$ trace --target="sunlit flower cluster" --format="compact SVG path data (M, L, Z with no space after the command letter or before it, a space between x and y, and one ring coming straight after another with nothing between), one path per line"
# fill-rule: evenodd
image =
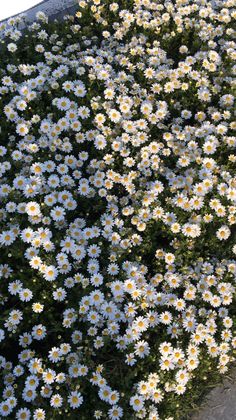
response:
M50 23L44 13L38 13L35 22L23 28L24 16L13 18L0 25L1 37L0 90L1 121L0 144L0 254L0 300L1 306L0 347L1 388L0 417L21 420L73 418L171 420L181 418L180 408L183 400L191 399L192 389L206 380L212 370L224 374L235 359L236 348L235 285L236 264L235 226L236 222L235 133L235 34L232 23L236 16L233 0L121 1L92 0L79 2L76 17L66 16L63 22Z

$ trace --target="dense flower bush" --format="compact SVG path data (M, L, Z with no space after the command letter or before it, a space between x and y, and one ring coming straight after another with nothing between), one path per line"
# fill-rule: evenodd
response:
M0 227L1 280L0 287L1 309L0 339L1 393L0 417L14 419L150 419L184 419L208 381L227 371L235 357L236 342L235 277L235 236L236 206L234 93L236 66L233 21L236 15L232 0L213 1L199 0L120 0L116 3L108 0L79 1L77 17L66 16L63 22L49 22L44 13L38 13L36 22L23 28L24 16L8 20L7 24L1 24L0 102L1 114L0 151Z

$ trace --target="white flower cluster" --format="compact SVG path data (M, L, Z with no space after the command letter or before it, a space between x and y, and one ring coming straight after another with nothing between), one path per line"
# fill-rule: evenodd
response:
M236 347L235 312L232 307L235 302L236 247L234 243L236 218L235 138L234 103L236 45L232 25L236 12L232 0L216 1L196 0L158 1L142 0L112 2L103 0L79 1L78 22L67 16L63 23L51 24L43 13L38 13L37 20L23 32L19 31L20 17L0 26L3 41L0 48L7 58L0 63L0 104L2 116L0 138L0 247L1 307L0 342L1 391L0 416L18 420L63 418L130 419L180 419L177 409L196 383L214 369L224 374L233 360Z

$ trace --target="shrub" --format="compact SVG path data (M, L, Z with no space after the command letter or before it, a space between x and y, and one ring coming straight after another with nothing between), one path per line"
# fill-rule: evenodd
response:
M102 0L80 1L76 17L66 16L63 22L51 21L42 13L38 13L36 22L23 27L24 16L12 19L1 25L0 104L2 117L0 138L1 256L1 354L0 358L2 398L0 406L1 418L32 419L90 419L175 419L186 418L208 383L215 382L235 358L235 233L236 207L234 94L235 82L235 33L232 22L236 14L232 1L160 1L142 0L113 2Z

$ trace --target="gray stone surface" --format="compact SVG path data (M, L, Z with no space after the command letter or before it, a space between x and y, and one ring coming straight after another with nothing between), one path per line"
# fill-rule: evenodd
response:
M78 0L44 0L37 5L27 10L21 12L27 15L27 20L31 22L35 20L36 13L40 11L44 12L49 18L59 17L59 18L67 14L73 13L76 9L76 5L78 4ZM3 21L7 21L8 18Z
M61 17L66 14L70 14L71 12L71 8L74 8L76 4L78 4L79 3L75 0L46 0L31 9L27 12L27 18L31 21L35 20L35 16L38 11L42 11L49 17Z
M213 389L204 400L202 405L197 413L193 414L190 420L236 420L236 369L234 368L226 375L224 380L222 384Z

